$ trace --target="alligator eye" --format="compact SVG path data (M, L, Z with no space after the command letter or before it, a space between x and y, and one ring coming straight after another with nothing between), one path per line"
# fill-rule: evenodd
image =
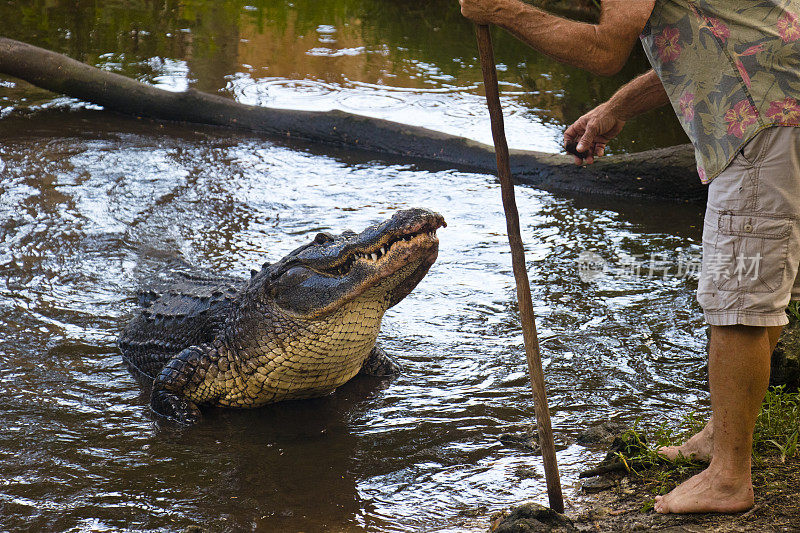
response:
M284 287L288 287L295 286L300 284L313 275L313 271L302 266L295 266L280 275L275 284Z

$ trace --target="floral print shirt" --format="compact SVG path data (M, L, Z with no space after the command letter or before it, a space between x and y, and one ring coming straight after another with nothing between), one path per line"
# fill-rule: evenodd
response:
M708 183L727 167L742 147L762 129L773 126L800 126L800 0L657 0L649 21L641 37L646 54L665 88L683 126L695 147L699 176L704 183Z

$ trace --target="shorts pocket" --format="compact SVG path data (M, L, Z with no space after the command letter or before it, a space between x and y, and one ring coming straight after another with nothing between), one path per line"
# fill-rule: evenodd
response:
M710 257L704 258L703 268L719 290L752 293L773 292L785 283L788 248L794 222L791 217L720 212L717 217L716 238Z
M771 127L762 130L741 147L734 161L741 162L742 166L749 168L755 166L762 161L766 153L770 146L775 131L775 127Z

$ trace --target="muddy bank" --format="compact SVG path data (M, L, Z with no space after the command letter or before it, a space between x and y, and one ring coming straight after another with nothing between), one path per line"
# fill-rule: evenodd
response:
M326 112L285 110L245 105L223 97L190 89L183 92L168 92L74 60L66 56L11 39L0 38L0 73L16 77L42 88L98 104L109 110L129 115L242 129L271 135L449 164L456 167L494 173L496 168L493 147L464 138L414 126L337 111ZM569 155L517 150L511 153L512 171L519 182L555 192L700 203L705 202L706 190L697 177L693 152L690 144L632 154L609 156L589 167L576 167Z
M577 510L560 516L536 504L523 504L491 517L489 531L499 533L525 533L539 531L583 532L596 531L611 532L650 531L675 533L720 532L793 532L800 531L800 508L797 504L800 499L800 458L787 459L785 463L777 457L770 457L754 463L753 474L756 502L752 509L744 513L730 514L661 515L652 511L652 504L659 491L653 489L652 477L632 477L622 473L610 474L602 478L607 487L582 497ZM697 465L689 469L677 482L682 482L701 470L703 466Z
M797 504L800 499L800 459L788 459L784 464L777 458L770 458L761 465L754 466L753 473L756 501L755 506L749 511L732 515L712 514L682 515L660 515L649 509L656 494L649 489L645 481L626 477L613 478L613 487L609 490L592 496L591 503L572 517L577 531L667 531L676 533L706 531L726 532L731 531L783 532L800 530L800 508Z
M525 504L493 516L488 530L494 533L526 533L538 531L585 532L594 531L613 532L651 531L669 533L728 532L800 532L800 508L796 505L800 498L800 460L791 460L784 464L776 459L754 470L754 479L757 484L755 506L747 512L730 515L724 514L662 515L648 509L656 495L648 491L646 484L627 477L620 477L612 480L612 488L592 496L591 501L582 505L580 511L557 516L551 511L536 504Z

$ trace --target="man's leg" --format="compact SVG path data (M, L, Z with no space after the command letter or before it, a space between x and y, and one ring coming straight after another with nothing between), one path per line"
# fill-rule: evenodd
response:
M698 283L698 300L708 323L713 324L709 356L709 380L713 420L686 452L712 456L708 468L657 500L655 508L660 513L717 512L737 512L753 506L753 489L750 475L753 428L768 384L772 347L780 332L780 325L788 323L784 309L791 299L800 295L800 128L775 127L762 130L738 153L731 164L711 182L703 232L703 266ZM743 274L740 264L755 260L757 275ZM713 260L728 262L729 268L722 270L711 268Z
M753 431L760 406L768 385L770 368L770 336L766 327L741 326L714 326L712 330L709 358L709 374L713 419L713 454L709 468L685 482L665 496L656 498L655 511L662 513L721 512L738 512L752 507L754 500L751 478L751 460Z
M673 461L680 456L702 462L709 462L713 454L714 422L713 414L703 429L693 436L680 446L672 446L662 447L657 450L657 453ZM767 327L770 349L770 356L774 351L784 326L774 326L772 327Z

